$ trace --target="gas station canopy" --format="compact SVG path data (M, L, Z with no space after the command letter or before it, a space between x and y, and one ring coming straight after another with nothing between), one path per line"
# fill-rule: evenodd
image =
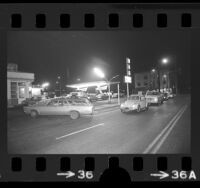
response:
M80 83L76 84L66 85L66 87L74 88L80 90L78 89L82 89L90 87L96 87L94 86L98 87L102 87L110 85L108 84L112 85L114 84L118 84L121 82L111 82L101 81L97 81L95 82L88 82Z

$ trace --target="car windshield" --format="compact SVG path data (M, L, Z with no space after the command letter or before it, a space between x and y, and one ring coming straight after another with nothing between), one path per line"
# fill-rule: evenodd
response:
M139 100L139 96L130 96L128 100Z

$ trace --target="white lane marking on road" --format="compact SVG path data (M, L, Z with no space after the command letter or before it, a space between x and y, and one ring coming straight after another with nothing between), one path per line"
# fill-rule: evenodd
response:
M84 131L97 127L102 126L105 124L103 123L99 124L98 124L84 129L77 131L64 135L60 137L57 137L56 140L58 140L72 135L77 134Z
M181 112L181 113L172 124L171 126L167 131L161 140L157 145L152 151L151 153L156 154L154 153L158 153L157 152L160 148L164 142L167 138L170 133L175 126L177 122L181 117L187 108L187 106L185 106L185 107Z
M150 151L157 142L161 137L167 130L175 120L182 111L184 109L184 105L177 113L170 121L167 125L159 134L149 145L144 151L143 154L149 153Z

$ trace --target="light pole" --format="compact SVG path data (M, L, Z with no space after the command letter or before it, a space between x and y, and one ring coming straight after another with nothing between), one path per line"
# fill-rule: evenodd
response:
M105 79L106 83L107 82L108 87L108 91L109 95L108 93L109 99L109 104L111 102L110 93L110 84L111 80L112 80L119 76L120 75L116 75L109 80L106 78L104 73L98 68L94 68L94 72L97 73L95 74L101 78Z
M156 70L154 69L151 70L151 71L153 75L152 80L152 87L154 91L155 88L155 74Z
M155 72L157 70L157 75L158 73L157 77L158 89L160 93L160 64L166 65L167 63L168 65L169 59L167 58L162 58L161 60L161 64L160 62L156 65L158 66L155 66L156 69L152 69L152 72Z
M61 97L61 80L60 82L61 77L59 75L58 77L59 83L58 81L59 85L59 90L60 92L59 91Z

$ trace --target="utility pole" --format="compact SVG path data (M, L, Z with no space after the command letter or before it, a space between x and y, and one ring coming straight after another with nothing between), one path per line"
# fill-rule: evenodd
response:
M160 71L158 66L158 72L157 70L158 74L158 87L160 93Z
M118 92L118 104L120 104L120 96L119 87L119 83L117 84Z

